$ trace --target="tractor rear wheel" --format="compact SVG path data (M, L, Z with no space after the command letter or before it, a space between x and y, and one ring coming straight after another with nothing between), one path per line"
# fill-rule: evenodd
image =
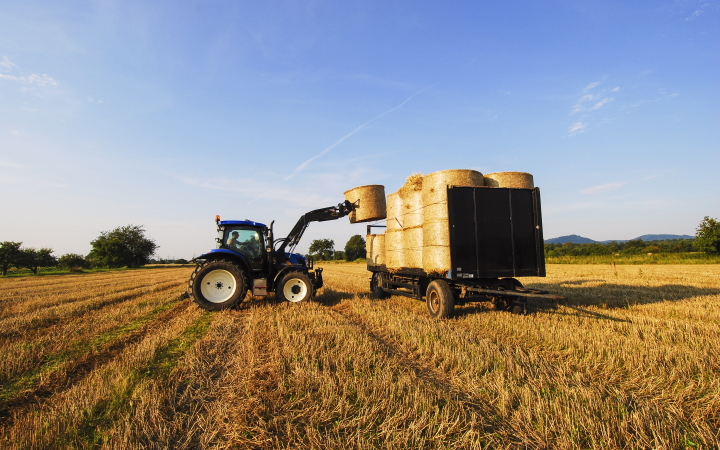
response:
M228 260L216 260L198 266L191 276L189 284L189 296L199 307L206 310L215 311L226 309L235 305L245 298L248 287L247 278L242 268Z
M308 275L302 272L293 271L282 276L276 288L276 296L281 300L293 302L311 301L314 296L314 290L313 285Z
M428 284L426 292L426 304L431 317L438 319L451 317L452 316L455 304L454 296L451 288L444 280L435 280Z

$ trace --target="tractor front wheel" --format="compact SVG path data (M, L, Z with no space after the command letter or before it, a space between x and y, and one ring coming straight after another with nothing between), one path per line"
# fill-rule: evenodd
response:
M308 275L302 272L297 272L293 271L283 275L276 289L276 296L281 300L293 302L299 302L312 300L314 293L313 285Z
M197 267L190 280L189 287L189 296L199 307L206 310L215 311L226 309L232 307L244 299L246 295L248 287L247 277L242 269L232 262L227 260L215 260Z

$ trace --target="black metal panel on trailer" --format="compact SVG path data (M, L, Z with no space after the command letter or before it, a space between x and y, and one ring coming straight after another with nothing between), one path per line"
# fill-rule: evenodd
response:
M452 279L545 276L545 269L539 189L468 187L448 187L448 194L450 248L452 269L448 277Z

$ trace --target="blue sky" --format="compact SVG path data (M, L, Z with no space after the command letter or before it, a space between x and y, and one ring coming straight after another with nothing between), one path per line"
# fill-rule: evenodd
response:
M27 246L49 246L59 253L87 253L99 232L128 224L142 224L160 246L158 256L191 257L214 247L214 216L276 223L276 232L286 234L303 212L341 202L344 191L363 184L384 184L388 193L395 191L409 174L456 168L531 172L542 191L545 238L575 233L598 240L627 239L650 233L692 234L704 215L720 217L718 170L720 163L720 2L714 1L557 1L537 2L322 2L176 1L2 2L0 11L0 240L22 241ZM331 237L340 249L352 234L365 234L365 226L341 221L312 224L298 250L305 250L312 239Z

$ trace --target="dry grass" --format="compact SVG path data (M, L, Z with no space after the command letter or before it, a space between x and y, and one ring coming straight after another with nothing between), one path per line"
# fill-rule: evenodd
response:
M430 320L422 302L401 297L379 301L368 298L368 273L362 264L328 264L325 271L326 286L315 303L293 304L248 298L237 310L206 314L180 298L190 269L172 269L0 280L1 381L0 445L4 448L536 448L718 448L720 444L720 362L715 353L720 344L720 267L712 265L668 266L551 265L548 278L524 279L525 284L568 296L565 302L535 302L531 316L517 316L491 310L489 304L479 303L457 308L457 317L443 321Z

